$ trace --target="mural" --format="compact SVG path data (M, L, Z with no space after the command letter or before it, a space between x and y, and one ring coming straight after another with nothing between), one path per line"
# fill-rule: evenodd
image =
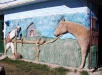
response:
M22 53L20 54L24 57L23 58L31 60L35 60L35 62L44 62L48 63L55 64L72 67L76 67L83 68L85 63L85 66L87 69L88 65L88 57L86 58L87 49L89 44L89 32L90 22L88 9L87 7L71 8L68 7L64 5L60 6L52 7L49 8L39 9L34 10L17 13L12 14L4 16L6 17L5 22L6 20L5 34L6 38L9 33L9 32L13 30L15 26L20 26L22 30L21 31L23 40L19 40L13 41L17 49L16 49L18 53ZM64 29L59 29L59 27L60 25L65 26ZM68 30L67 24L71 26L70 30L69 28ZM11 54L10 50L9 49L7 54ZM27 15L29 11L30 17L27 17ZM64 22L61 24L62 20ZM61 33L61 36L57 36L60 35ZM12 16L15 15L15 17ZM64 19L64 20L62 19L63 17ZM57 30L58 28L58 32ZM43 12L40 12L41 11ZM77 31L74 31L75 30ZM63 32L60 32L61 31Z

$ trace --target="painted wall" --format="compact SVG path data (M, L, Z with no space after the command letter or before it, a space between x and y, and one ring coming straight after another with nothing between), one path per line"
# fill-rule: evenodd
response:
M13 8L15 9L5 11L5 13L9 13L10 14L5 14L4 18L5 18L6 23L5 24L5 37L7 36L8 32L12 30L15 26L20 26L22 27L22 31L23 39L30 40L36 40L38 37L39 36L47 41L51 40L55 38L54 33L55 29L57 26L62 17L65 18L66 21L70 21L75 22L84 26L88 28L90 27L89 10L86 4L85 0L54 0L56 1L50 0L52 1L49 1L41 3L31 5L22 7L20 8ZM40 53L40 62L44 62L56 64L62 65L66 66L77 67L79 66L81 61L81 57L80 48L77 42L76 37L69 33L68 33L64 35L57 41L53 43L43 46L40 47L41 52ZM18 44L17 47L17 51L21 53L22 54L24 58L32 60L36 59L35 58L35 45L28 44L24 44L22 48L20 44ZM35 25L36 29L36 33L41 35L37 35L36 37L26 37L27 33L27 27L32 23ZM87 68L88 66L88 57L86 63L85 67ZM11 54L11 50L9 50L8 54Z

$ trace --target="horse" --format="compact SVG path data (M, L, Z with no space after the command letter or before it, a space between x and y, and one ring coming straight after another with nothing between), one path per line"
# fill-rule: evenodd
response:
M90 30L84 26L80 24L73 22L69 21L65 21L65 20L63 17L62 19L58 24L58 25L55 30L54 32L54 36L58 37L58 36L68 33L70 33L75 36L81 49L81 54L82 58L81 63L79 67L79 69L85 68L84 67L86 58L88 51L88 49L90 41Z

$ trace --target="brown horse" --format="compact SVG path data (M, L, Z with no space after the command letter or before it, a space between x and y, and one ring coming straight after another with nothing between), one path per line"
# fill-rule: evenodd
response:
M56 29L54 33L55 36L58 36L64 34L68 32L74 35L75 36L76 36L79 46L80 44L81 49L81 53L82 57L81 64L79 68L82 69L83 68L85 63L86 57L88 50L90 38L90 30L82 25L69 21L65 21L65 19L62 19L59 23L57 28Z

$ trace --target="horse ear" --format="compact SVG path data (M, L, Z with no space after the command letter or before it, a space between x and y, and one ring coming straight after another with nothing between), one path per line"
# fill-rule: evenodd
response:
M64 17L63 19L62 17L62 21L65 21Z

